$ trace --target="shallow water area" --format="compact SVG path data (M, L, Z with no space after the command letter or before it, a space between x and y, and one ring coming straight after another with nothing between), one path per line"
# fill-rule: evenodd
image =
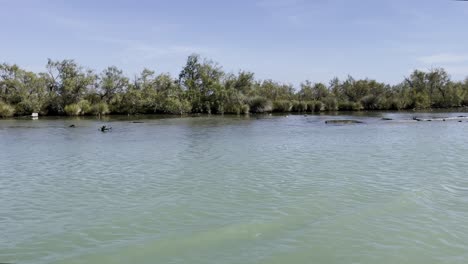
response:
M0 262L19 263L229 263L465 263L468 258L468 180L467 176L468 123L464 113L363 112L313 115L277 115L173 117L143 116L139 117L73 118L5 119L0 122ZM326 124L325 120L357 120L363 123L341 124ZM103 133L98 129L103 125L111 126L113 130ZM413 121L414 115L426 121Z

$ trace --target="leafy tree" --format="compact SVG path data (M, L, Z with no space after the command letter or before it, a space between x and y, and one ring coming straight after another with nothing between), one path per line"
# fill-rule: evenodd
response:
M145 69L131 81L121 70L114 66L108 67L97 76L93 71L84 68L71 60L53 61L49 59L46 68L46 72L40 73L29 72L16 65L4 63L0 65L0 116L21 115L28 115L32 112L40 112L44 115L66 115L145 114L157 113L178 114L196 113L237 114L276 112L306 112L331 111L388 110L442 108L468 106L468 79L456 82L451 80L450 75L443 69L437 68L426 71L416 70L402 82L396 85L390 85L369 79L356 79L350 76L343 81L333 78L328 85L306 81L301 84L297 92L292 85L270 80L256 80L253 73L246 71L226 74L218 64L194 54L189 56L178 77L174 78L166 73L156 74L153 70Z
M100 76L99 91L100 99L108 103L113 99L115 95L123 92L127 90L129 85L129 79L123 75L123 71L112 65L102 72Z
M50 109L63 114L63 110L66 105L77 103L85 96L89 89L94 88L96 84L97 76L90 70L85 70L72 60L54 61L49 59L46 66L48 75L47 76L47 84L50 93L57 95L60 98L56 109Z

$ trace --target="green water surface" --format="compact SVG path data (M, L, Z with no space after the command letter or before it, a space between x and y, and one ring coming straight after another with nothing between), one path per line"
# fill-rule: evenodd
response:
M132 118L86 119L49 118L0 120L0 262L24 264L33 263L85 263L89 264L122 263L230 263L234 264L257 263L468 263L468 121L418 122L411 120L413 113L364 113L356 116L307 115L231 117L212 116L173 118L142 117L137 124ZM324 120L352 118L365 122L361 124L335 125L325 124ZM104 124L114 127L111 132L103 133L97 129ZM435 115L457 117L459 113L442 113ZM395 120L384 121L382 115Z

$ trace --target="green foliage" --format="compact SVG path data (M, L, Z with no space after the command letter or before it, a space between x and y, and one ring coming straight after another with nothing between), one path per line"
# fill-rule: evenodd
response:
M306 102L298 101L294 101L293 104L292 111L295 112L306 112L308 108L308 107Z
M299 92L297 94L299 99L302 100L320 100L329 96L331 94L330 93L328 89L325 85L321 83L317 83L313 84L309 81L307 79L307 81L301 84L301 88Z
M358 102L348 102L344 101L346 102L339 102L338 106L338 110L343 111L359 111L363 109L363 106Z
M308 112L331 111L388 110L441 108L468 106L468 78L462 82L452 81L448 73L442 69L433 69L427 72L416 70L397 85L389 85L370 79L355 79L349 76L343 81L335 77L327 84L304 81L296 91L292 85L270 80L256 80L252 72L241 71L236 74L224 72L218 64L194 54L188 58L177 79L165 73L159 74L149 69L145 69L130 81L123 71L113 66L107 68L98 75L70 60L55 61L49 60L44 73L33 73L7 63L0 64L0 98L5 115L10 113L11 106L15 115L29 115L33 112L38 112L42 115L65 115L144 114L162 113L173 114L197 113L220 114L240 114L274 112Z
M318 112L326 110L324 105L321 101L315 100L313 101L308 101L307 104L307 111L312 112Z
M102 102L100 103L94 104L91 108L92 113L95 115L99 115L99 116L108 114L110 113L108 104L104 102Z
M236 115L244 114L248 114L250 110L250 108L248 104L244 104L239 102L232 102L234 103L229 103L225 106L224 111L224 113L231 114L238 114Z
M293 108L293 102L286 100L278 100L273 102L273 112L291 112Z
M81 100L81 101L75 104L70 104L65 106L64 111L66 115L71 116L85 115L89 114L94 113L94 109L89 102L90 101L85 100ZM100 104L102 103L97 103Z
M323 98L322 102L324 106L324 110L327 111L337 111L338 109L338 102L336 98L329 96L330 97Z
M49 59L46 67L48 73L45 78L50 92L55 93L60 96L61 101L60 104L60 109L67 105L78 103L88 90L90 88L94 85L97 78L95 74L90 70L86 70L77 64L73 60L53 61Z
M431 104L430 98L428 94L424 92L416 92L414 96L413 97L413 107L416 109L425 109L430 108Z
M163 106L163 111L164 113L173 114L177 114L181 115L185 114L190 113L191 109L191 105L189 101L185 100L180 100L176 98L167 98L164 103Z
M272 102L266 98L265 97L257 96L249 99L249 107L251 112L254 113L262 113L271 112L272 110Z
M135 114L143 113L143 103L144 99L140 90L135 89L131 89L126 92L127 93L122 94L122 97L118 104L118 111L116 112L130 114L132 115Z
M81 109L79 105L77 104L69 104L71 105L66 105L64 109L66 115L71 116L76 116L80 115L81 111Z
M114 98L116 94L124 92L128 88L129 84L129 79L124 76L122 71L115 66L111 66L102 72L100 76L100 86L99 84L100 92L100 98L106 102L110 102Z
M92 111L92 107L89 101L85 100L81 100L77 105L79 106L80 110L80 114L82 115L86 115L91 113Z
M386 99L384 98L370 94L365 96L360 100L360 101L358 106L359 110L365 109L370 110L375 110L383 108L382 104L384 103L381 101Z
M31 115L34 112L39 112L40 108L40 106L38 102L37 101L33 101L30 99L25 99L15 105L15 114L21 116L27 115Z
M8 104L1 101L0 102L0 117L4 118L7 117L11 117L15 114L15 110L14 107Z

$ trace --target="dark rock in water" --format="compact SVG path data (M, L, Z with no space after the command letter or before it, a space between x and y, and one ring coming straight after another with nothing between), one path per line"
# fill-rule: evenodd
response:
M445 119L441 120L445 122L446 120Z
M68 127L73 128L76 126L73 124Z
M325 123L328 124L356 124L363 123L362 121L354 120L326 120Z
M429 119L426 121L430 121L429 122L433 120Z
M382 120L389 121L390 120L394 120L391 118L383 117Z
M139 121L134 121L131 123L143 123L145 122Z
M465 116L461 115L463 116L458 116L458 118L466 118L466 116Z
M457 121L460 122L462 122L462 120Z

